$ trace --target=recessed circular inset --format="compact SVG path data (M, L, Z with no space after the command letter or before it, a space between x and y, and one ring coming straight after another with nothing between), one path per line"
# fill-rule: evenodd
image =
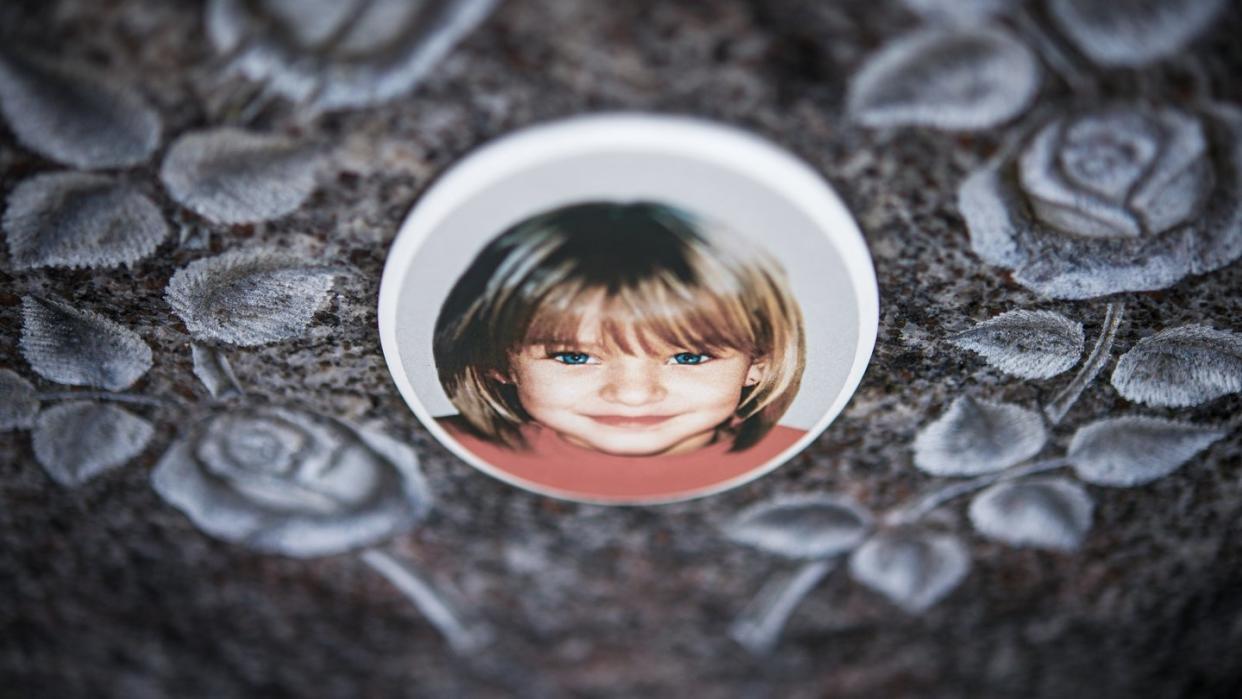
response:
M414 205L389 252L380 289L379 329L386 362L403 397L432 434L466 462L508 483L549 496L594 503L653 505L725 491L777 468L818 436L842 410L859 383L875 344L879 301L872 262L856 223L831 188L812 168L775 145L734 128L688 118L622 114L579 117L526 129L486 145L454 165Z

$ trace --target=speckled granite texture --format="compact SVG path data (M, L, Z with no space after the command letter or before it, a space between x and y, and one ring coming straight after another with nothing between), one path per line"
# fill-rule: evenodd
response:
M0 10L5 49L26 45L97 66L139 89L164 120L160 150L142 164L113 172L154 199L175 233L132 268L15 270L7 250L0 254L0 362L46 393L67 390L35 375L19 350L23 295L46 292L99 312L135 331L153 349L153 367L128 392L202 406L209 396L192 371L189 329L163 298L172 273L203 256L260 245L331 262L344 270L303 336L282 343L223 349L253 402L297 405L412 443L436 502L428 519L382 548L417 565L457 606L492 624L497 638L483 650L458 656L420 612L353 553L304 560L264 554L208 537L152 490L149 473L194 415L174 406L129 406L157 428L141 456L76 488L61 487L37 463L28 431L0 432L0 695L18 697L473 697L640 696L759 697L1225 697L1242 695L1242 435L1235 429L1167 478L1132 489L1089 487L1096 511L1080 549L1062 552L1009 547L973 532L963 501L944 505L929 518L937 529L959 534L974 564L962 584L923 613L907 613L838 570L805 598L772 653L753 656L729 637L729 625L770 576L796 564L729 541L719 530L739 509L778 494L829 492L882 512L947 482L914 468L911 446L917 433L962 394L1036 407L1050 401L1072 374L1043 381L1015 380L944 338L1010 309L1050 309L1084 325L1089 350L1111 300L1127 304L1114 355L1154 332L1195 322L1242 332L1242 265L1235 263L1166 288L1078 301L1049 301L975 254L957 200L958 186L1002 147L1016 127L953 134L924 128L867 129L845 113L848 82L880 44L924 22L898 2L509 0L458 45L411 94L385 104L315 116L281 99L245 119L245 126L321 145L327 155L314 192L295 212L271 222L214 225L179 207L159 184L159 162L177 134L220 124L237 124L246 82L222 75L222 61L204 35L202 6L193 2L65 0L7 3ZM434 441L403 403L386 372L376 329L376 299L383 260L402 218L436 175L472 148L516 128L562 116L608 110L692 114L749 129L791 150L819 170L854 212L874 256L881 297L880 330L873 362L846 412L805 452L766 478L716 497L661 507L611 508L570 504L520 491L474 471ZM1242 13L1234 7L1168 62L1109 71L1090 97L1148 98L1190 104L1193 75L1216 101L1242 103ZM1049 437L1048 453L1063 453L1077 427L1096 419L1140 412L1203 424L1229 421L1242 405L1236 393L1190 408L1147 408L1129 403L1107 384L1115 356ZM0 130L0 193L60 166L23 147ZM1068 108L1071 86L1047 70L1033 113Z

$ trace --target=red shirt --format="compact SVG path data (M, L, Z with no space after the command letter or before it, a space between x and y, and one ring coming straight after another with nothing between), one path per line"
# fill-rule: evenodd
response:
M806 431L776 425L756 444L742 451L730 452L731 441L724 441L684 454L656 456L617 456L578 446L566 441L554 431L535 424L526 425L522 431L530 448L517 450L473 436L463 429L461 417L437 418L438 423L465 449L500 472L501 477L538 490L568 497L599 501L646 499L671 500L691 496L701 491L723 489L734 480L741 480L753 470L771 461L798 441Z

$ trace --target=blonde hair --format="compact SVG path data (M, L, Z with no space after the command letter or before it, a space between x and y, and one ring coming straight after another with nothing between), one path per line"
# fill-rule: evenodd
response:
M716 225L670 206L644 202L627 204L595 202L558 208L518 223L488 243L456 283L442 307L435 326L434 357L445 392L477 436L516 448L525 446L519 428L531 419L519 403L514 386L498 378L510 375L510 357L530 344L574 344L579 333L583 309L602 299L605 319L601 329L604 341L629 353L634 339L649 353L657 343L708 352L730 349L767 365L759 383L743 388L733 420L720 428L733 436L732 450L743 450L761 439L787 410L799 387L805 361L805 343L801 313L779 264L765 252Z

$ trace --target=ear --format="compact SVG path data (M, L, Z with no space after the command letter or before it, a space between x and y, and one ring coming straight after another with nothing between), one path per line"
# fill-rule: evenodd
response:
M747 371L744 383L745 386L754 386L758 384L766 378L768 367L768 363L766 359L761 359L752 362Z
M500 383L505 384L513 383L510 377L495 369L487 371L487 377Z

